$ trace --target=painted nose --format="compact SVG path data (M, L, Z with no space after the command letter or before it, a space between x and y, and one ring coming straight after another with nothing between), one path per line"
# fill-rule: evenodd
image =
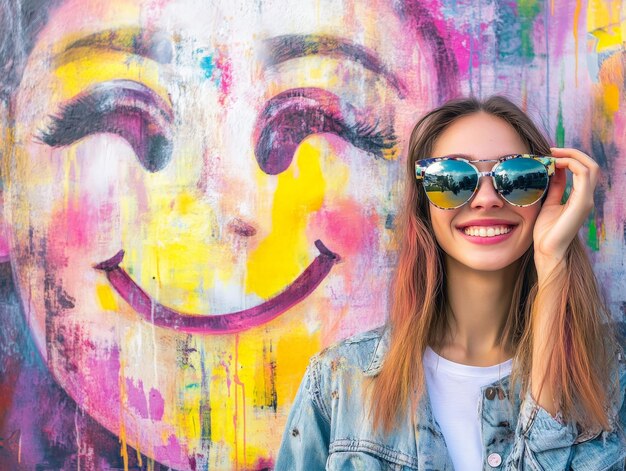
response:
M245 237L253 237L256 233L256 228L250 224L243 220L239 218L234 218L228 223L227 227L229 231L240 236Z

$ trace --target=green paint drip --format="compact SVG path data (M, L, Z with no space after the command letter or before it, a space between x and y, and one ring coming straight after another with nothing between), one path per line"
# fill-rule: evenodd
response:
M557 118L556 134L555 138L557 147L564 147L565 139L565 130L563 122L562 102L559 99L559 104ZM572 182L571 177L568 176L563 196L560 204L565 204L568 199L572 189Z
M595 211L593 211L589 217L588 224L588 231L587 244L590 249L594 251L599 251L599 243L597 231L597 227L595 217Z
M521 55L529 59L533 59L535 57L532 37L534 20L540 12L541 9L538 0L518 0L518 12L520 24L521 42Z
M558 113L557 117L556 136L556 143L557 147L563 147L565 140L565 130L563 120L563 116L562 103L560 99L559 102Z

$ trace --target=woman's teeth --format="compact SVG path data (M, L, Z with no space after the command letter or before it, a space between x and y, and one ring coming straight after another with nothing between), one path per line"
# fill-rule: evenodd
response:
M508 233L512 230L512 226L468 226L463 229L463 231L466 235L482 237L491 237Z

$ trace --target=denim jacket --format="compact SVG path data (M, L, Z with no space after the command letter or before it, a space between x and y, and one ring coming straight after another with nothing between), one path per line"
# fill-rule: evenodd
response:
M353 337L323 351L311 359L289 415L276 463L275 470L394 470L451 471L453 467L441 430L434 418L427 392L423 395L416 412L404 416L393 433L385 435L372 428L369 418L369 407L363 395L367 379L380 371L389 343L389 331L380 328ZM484 455L483 470L559 470L611 471L624 470L626 457L626 408L625 401L626 365L623 353L618 356L617 369L620 383L612 390L610 414L612 432L579 433L575 424L561 422L535 403L529 392L523 401L507 399L511 393L508 376L483 388L479 407ZM518 387L512 397L520 398Z

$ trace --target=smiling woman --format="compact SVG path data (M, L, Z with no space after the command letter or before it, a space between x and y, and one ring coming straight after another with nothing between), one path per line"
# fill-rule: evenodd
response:
M476 470L623 470L626 462L626 358L612 331L610 314L602 299L589 261L577 233L590 210L599 167L590 157L574 149L552 148L524 112L506 98L495 96L482 101L472 98L452 100L422 116L412 131L405 175L407 185L398 236L401 246L395 277L389 288L392 298L389 318L383 327L350 337L312 357L289 415L275 470L351 469ZM566 169L573 173L573 189L565 204ZM512 177L508 188L501 186L504 175ZM540 181L528 191L527 179ZM463 174L471 183L460 189Z
M0 465L61 468L154 467L160 464L177 469L271 468L280 437L265 430L281 430L308 357L336 339L380 322L387 302L385 284L395 253L388 234L393 225L401 142L416 114L456 91L457 68L430 12L419 2L360 2L358 8L338 2L230 1L205 3L188 0L15 2L0 0L2 92L3 219L9 260L23 316L5 322L12 339L1 346L5 397L19 397L0 418L0 438L12 437L8 446L0 448ZM17 343L20 331L27 330L46 369L26 368L30 338ZM86 417L93 418L114 436L96 427Z

